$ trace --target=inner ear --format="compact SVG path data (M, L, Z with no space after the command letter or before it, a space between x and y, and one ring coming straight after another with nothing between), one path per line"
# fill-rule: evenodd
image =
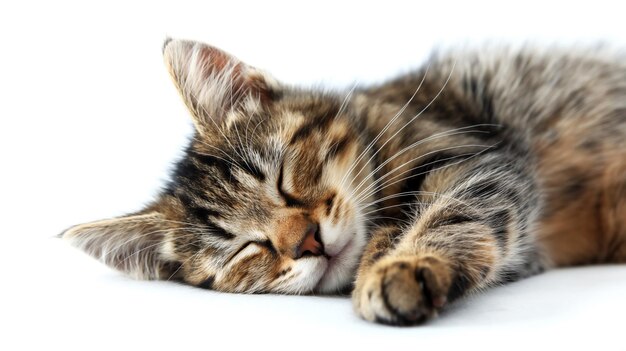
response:
M124 217L102 220L75 226L65 231L62 236L65 240L106 264L139 279L166 279L173 278L178 271L179 265L174 257L172 252L168 252L170 239L173 232L161 214L156 212L133 215Z
M220 126L228 117L229 113L244 109L257 108L263 108L275 97L278 86L270 76L244 63L233 56L217 48L198 42L179 40L167 40L164 45L164 58L170 73L185 103L193 115L196 129L201 132L206 132Z

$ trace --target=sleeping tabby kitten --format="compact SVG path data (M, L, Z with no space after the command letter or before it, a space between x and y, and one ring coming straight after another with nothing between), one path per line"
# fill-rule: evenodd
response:
M62 237L109 265L141 279L177 279L199 287L228 292L300 294L351 292L356 312L367 320L400 325L421 323L455 300L473 292L535 274L553 266L626 261L626 63L623 57L607 53L493 49L477 52L456 51L434 55L423 68L380 85L339 94L288 87L221 50L196 42L168 40L163 48L166 64L193 118L196 133L159 198L139 212L123 217L78 225L66 231Z

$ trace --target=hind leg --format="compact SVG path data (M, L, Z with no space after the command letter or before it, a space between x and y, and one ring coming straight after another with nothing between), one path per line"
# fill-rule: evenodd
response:
M541 219L538 238L542 248L545 250L554 266L567 266L600 263L626 263L626 161L626 153L610 153L606 151L598 151L594 158L583 158L580 154L577 162L561 163L553 162L545 164L542 173L546 198Z

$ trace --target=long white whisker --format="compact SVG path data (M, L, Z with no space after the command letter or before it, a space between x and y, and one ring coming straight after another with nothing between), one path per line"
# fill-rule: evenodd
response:
M333 119L335 119L344 111L348 104L348 102L359 83L358 82L355 82L351 89L349 91L344 98L337 113Z
M199 155L207 156L216 158L228 163L234 167L236 168L240 168L240 166L239 165L232 162L216 155L202 152L195 151L193 152Z
M429 64L426 69L423 77L421 81L411 97L394 116L390 121L388 121L381 131L377 135L359 155L352 163L342 178L340 182L340 188L344 186L347 178L357 165L360 161L381 137L384 133L406 109L412 101L420 89L426 77L430 67Z
M401 197L408 195L422 195L435 196L444 198L455 201L463 205L468 207L472 207L471 205L463 201L451 196L437 192L423 191L415 190L417 191L409 191L392 194L368 203L360 204L359 207L363 209L369 207L378 203L386 201L390 199Z
M199 139L196 139L196 141L202 144L207 147L209 147L216 150L220 152L226 157L230 160L232 165L237 165L235 166L239 167L238 162L229 154L223 150L219 148L209 144Z
M239 144L240 149L243 154L246 154L248 149L243 144L241 137L236 121L232 123L232 124L235 130L236 134ZM251 168L248 162L248 157L242 157L242 159L246 165L250 168Z
M472 155L472 153L464 153L466 154L461 154L442 159L429 162L416 166L404 171L392 176L391 178L387 180L383 183L378 184L384 186L390 181L392 181L405 174L421 167L428 166L436 163L442 161L447 161L453 159ZM381 176L379 180L386 178L394 173L406 165L422 157L431 154L428 153L412 159L397 167ZM372 188L368 186L367 188L363 189L363 191L356 195L357 199L363 193L367 192L367 191Z
M427 205L431 206L436 204L428 202L414 201L410 202L412 203L403 203L391 205L380 208L375 209L365 213L363 214L366 216L370 214L392 208L407 206L420 205ZM445 207L448 210L454 211L454 212L462 214L463 212L460 210L455 208Z
M398 130L388 138L368 160L366 164L369 164L378 153L393 139L405 128L409 125L425 111L429 108L440 95L444 90L451 78L456 64L456 61L455 61L447 78L442 87L431 101L419 112L407 122ZM352 179L353 182L365 168L365 164Z
M379 182L377 183L373 183L368 186L360 191L356 196L359 199L360 195L366 192L373 187L378 187L384 185L398 177L406 173L423 166L427 166L433 164L437 162L455 158L457 157L466 156L472 155L474 153L466 153L452 156L446 159L436 160L420 165L411 168L393 176L392 178L386 180L384 184L381 184L380 181L396 172L398 170L410 163L422 158L435 154L439 152L462 148L475 147L489 147L486 145L482 145L468 144L464 145L449 147L431 151L427 153L419 155L407 161L403 164L387 172L383 175L378 178Z
M452 136L460 134L469 133L489 133L484 131L465 131L465 129L475 128L481 126L486 126L490 124L477 124L479 125L468 126L440 132L419 140L405 147L391 156L383 162L375 169L368 174L355 188L352 192L356 192L369 177L377 172L381 169L387 164L396 158L400 156L411 149L426 142L438 139L444 137Z
M179 266L166 280L168 281L172 278L181 270L183 266L187 264L190 260L194 259L199 256L202 252L200 249L199 251L192 255L188 258L182 262L181 262Z
M461 163L469 160L478 156L491 148L495 147L498 143L495 144L484 149L469 157L453 163L446 164L438 168L429 171L411 175L400 179L396 181L389 184L381 185L377 186L375 189L371 190L367 196L361 196L361 198L366 198L373 194L386 188L393 185L408 179L428 173L428 172L432 172L447 168Z
M410 222L405 220L400 219L395 217L381 216L368 216L365 222L368 223L377 224L373 222L380 219L387 219L402 223L405 225L410 225Z

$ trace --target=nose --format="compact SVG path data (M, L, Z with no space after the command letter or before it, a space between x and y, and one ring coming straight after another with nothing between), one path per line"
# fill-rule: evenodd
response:
M310 256L320 256L325 254L319 231L319 225L316 223L309 223L306 228L306 230L304 237L297 247L296 254L296 259L303 257Z

